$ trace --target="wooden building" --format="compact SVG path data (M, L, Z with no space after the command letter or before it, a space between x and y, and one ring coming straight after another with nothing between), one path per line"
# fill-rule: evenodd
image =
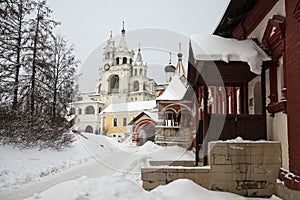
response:
M264 71L262 67L263 63L271 59L254 41L249 39L240 41L232 39L228 39L212 35L192 35L190 45L188 73L188 80L196 92L199 107L197 117L199 120L199 126L196 139L196 155L198 155L200 148L199 144L203 144L202 148L204 155L204 165L207 165L207 144L209 141L233 139L240 137L249 140L253 140L266 139L266 118L264 110L265 94L265 90L259 90L257 94L252 98L255 100L255 112L252 112L248 102L249 96L249 83L256 78L260 79L258 87L265 88L265 80Z
M256 105L251 96L252 92L254 99L257 94L261 94L261 115L265 116L266 128L258 126L259 138L264 138L281 142L282 156L282 169L279 178L284 182L284 186L295 191L300 189L300 124L298 121L300 118L300 70L299 66L300 50L300 1L296 0L231 0L231 1L223 17L215 31L214 35L241 40L252 38L258 44L270 55L271 60L263 63L261 75L248 80L244 79L244 86L248 86L248 98L243 92L243 106L248 107L249 114L256 112L249 108ZM192 73L198 66L193 58L191 49L188 81L195 87L200 87L201 79L197 74ZM232 80L236 79L228 74L228 78ZM204 97L207 91L204 84ZM222 68L219 68L220 72L223 78ZM247 123L251 123L251 119L246 119ZM237 68L232 69L234 75ZM228 64L221 63L221 65L230 65L230 61ZM219 67L219 61L215 64ZM244 74L238 77L243 78ZM238 124L239 119L236 119ZM226 77L224 83L226 84Z

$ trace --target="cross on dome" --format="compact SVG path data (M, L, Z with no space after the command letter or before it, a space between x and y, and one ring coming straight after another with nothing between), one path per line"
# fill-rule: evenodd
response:
M179 53L181 53L181 43L179 42L178 46L179 44Z
M122 21L122 25L123 23L122 28L123 26L121 33L124 34L125 34L125 23L126 22Z

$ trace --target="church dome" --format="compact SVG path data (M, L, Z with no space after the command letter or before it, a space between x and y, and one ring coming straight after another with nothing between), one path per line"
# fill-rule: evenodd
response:
M165 68L165 72L175 72L175 68L176 70L175 66L171 65L173 64L168 64Z

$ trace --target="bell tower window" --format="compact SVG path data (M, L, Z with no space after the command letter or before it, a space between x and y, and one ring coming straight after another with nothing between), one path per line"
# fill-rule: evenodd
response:
M126 64L127 62L127 58L125 57L123 57L123 64Z
M135 91L139 91L139 82L137 81L135 81L133 85L133 90Z
M108 51L105 55L105 59L109 59L110 57L110 53Z
M115 75L111 77L110 82L110 91L111 93L115 93L119 92L119 76L117 75Z
M99 84L98 88L98 92L100 95L101 91L101 84Z

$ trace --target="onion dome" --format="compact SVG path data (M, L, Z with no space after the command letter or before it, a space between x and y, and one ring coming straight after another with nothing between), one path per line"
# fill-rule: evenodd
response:
M170 57L169 64L165 66L165 72L173 72L174 73L176 69L174 65L172 65L171 60L171 51L170 53Z
M165 72L175 72L175 68L176 69L174 65L170 64L169 63L166 67L165 65Z

